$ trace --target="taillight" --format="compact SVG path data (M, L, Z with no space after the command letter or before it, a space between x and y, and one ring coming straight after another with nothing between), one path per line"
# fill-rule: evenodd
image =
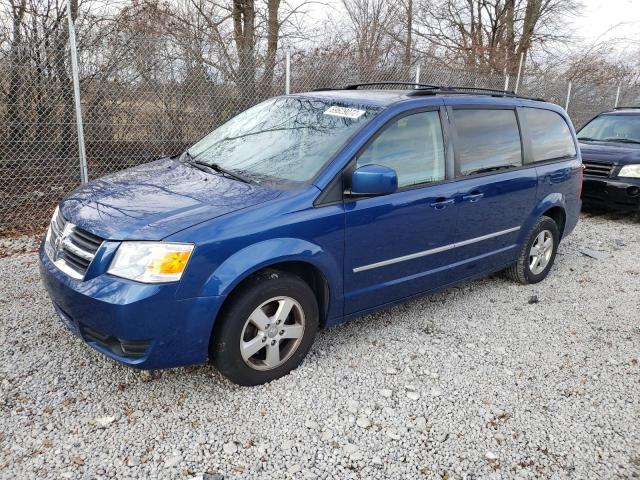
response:
M583 164L581 164L579 170L579 183L578 194L578 198L582 198L581 197L583 186L584 168L585 168Z

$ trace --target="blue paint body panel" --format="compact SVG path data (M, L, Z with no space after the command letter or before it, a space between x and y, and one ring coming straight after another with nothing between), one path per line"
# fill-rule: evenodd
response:
M67 196L61 207L64 218L73 219L78 226L103 238L118 240L133 238L140 240L159 240L178 230L222 215L281 197L285 192L238 182L222 176L216 176L189 166L175 159L165 159L134 167L93 181L80 187Z
M249 184L201 171L175 159L164 159L93 181L70 193L59 206L64 217L81 228L105 239L82 280L75 280L56 268L41 248L40 269L43 282L63 322L90 345L118 361L139 368L165 368L206 362L211 334L221 306L238 284L258 270L285 262L296 262L314 269L325 280L328 297L321 324L328 325L498 270L514 262L530 229L540 215L557 206L565 212L564 236L574 228L579 214L580 153L572 159L526 165L520 168L459 179L452 178L450 165L445 181L377 196L342 198L337 201L319 201L371 138L396 116L415 110L438 110L445 119L445 109L456 105L547 108L560 114L574 132L564 110L554 105L514 98L494 98L487 96L406 96L406 92L358 90L307 93L302 95L340 100L360 106L368 104L384 109L349 140L309 184L287 189ZM180 282L153 285L124 280L105 273L122 240L149 240L193 243L195 248ZM115 353L85 333L94 330L118 339L149 342L143 357L132 358ZM453 162L454 143L446 134L447 163Z

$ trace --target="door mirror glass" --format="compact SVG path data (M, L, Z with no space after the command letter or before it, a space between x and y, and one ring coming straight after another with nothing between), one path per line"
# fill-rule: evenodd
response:
M395 170L385 166L370 164L361 167L355 170L352 175L351 182L351 193L354 195L381 195L393 193L398 189L398 178Z

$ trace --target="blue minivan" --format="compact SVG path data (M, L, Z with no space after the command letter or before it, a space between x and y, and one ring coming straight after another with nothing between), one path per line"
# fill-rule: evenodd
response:
M317 329L503 269L516 281L530 284L544 280L553 264L559 242L575 228L581 205L582 163L572 122L559 106L506 92L398 83L393 85L365 84L272 98L234 117L180 155L132 168L85 184L68 195L55 211L40 252L41 277L63 323L93 348L122 363L147 370L203 363L209 358L226 377L241 385L256 385L278 378L299 365L311 346Z

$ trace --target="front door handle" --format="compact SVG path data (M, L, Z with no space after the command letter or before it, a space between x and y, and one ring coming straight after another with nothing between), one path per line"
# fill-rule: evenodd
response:
M436 210L446 208L447 206L452 205L455 203L455 199L446 199L442 198L442 199L439 198L434 202L429 205Z
M483 198L484 194L479 192L477 193L472 193L465 195L461 196L463 201L476 202L482 198Z

